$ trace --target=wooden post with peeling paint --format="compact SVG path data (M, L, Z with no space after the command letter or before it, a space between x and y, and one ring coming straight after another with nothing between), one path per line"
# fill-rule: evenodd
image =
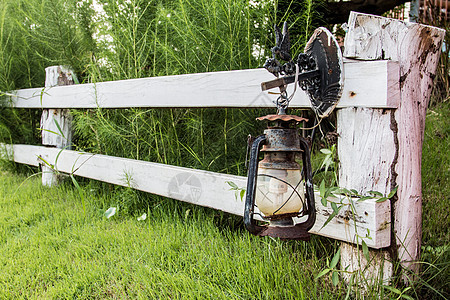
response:
M42 135L42 145L49 147L55 147L61 149L70 149L72 136L72 118L68 109L44 109L41 118L40 126ZM46 68L45 92L54 87L74 84L74 77L72 69L62 66L52 66ZM57 170L57 164L49 166L44 161L41 165L42 175L42 185L51 187L58 184L60 177L55 170Z
M382 275L385 284L393 276L393 262L397 261L401 263L404 281L413 278L408 274L417 274L421 268L419 264L422 228L422 208L421 159L426 111L445 31L439 28L376 16L352 12L349 19L349 30L346 36L344 46L344 57L361 60L391 60L399 62L400 67L397 81L400 87L400 103L398 109L354 108L346 108L338 111L338 154L340 162L340 186L360 191L377 190L386 195L397 186L398 189L390 204L392 209L392 227L391 247L383 250L370 250L370 268L365 268L368 263L359 247L344 242L341 246L341 267L350 271L366 269L365 277L375 278Z

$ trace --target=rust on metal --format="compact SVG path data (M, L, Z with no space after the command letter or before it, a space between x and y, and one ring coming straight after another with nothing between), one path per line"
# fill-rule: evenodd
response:
M274 221L288 219L292 222L292 218L297 217L298 217L302 214L299 212L295 212L297 213L290 213L278 214L274 213L273 215L269 216L265 216L265 219L267 219L271 221ZM292 224L291 224L292 226L294 225ZM271 225L273 225L272 223ZM286 227L285 225L284 227Z
M287 85L287 83L283 77L270 81L264 82L261 83L261 87L262 91L264 91L277 87L281 87Z
M273 115L268 115L256 118L256 120L263 121L261 120L274 121L279 121L288 122L293 121L300 122L304 121L306 122L309 120L307 119L299 116L293 115L289 115L271 114Z
M295 152L285 152L285 157L289 157L287 161L283 161L276 157L277 156L281 156L275 152L266 152L264 159L259 162L259 166L262 167L273 169L291 170L295 170L300 169L300 166L295 160L296 157ZM266 150L261 150L264 151L268 151ZM295 149L292 151L296 151ZM300 151L297 152L301 152L301 149Z
M276 152L281 151L285 152L288 151L301 152L302 150L300 146L299 136L298 134L298 130L294 128L269 128L264 131L267 139L266 144L262 147L262 151L266 152L267 151L274 151Z

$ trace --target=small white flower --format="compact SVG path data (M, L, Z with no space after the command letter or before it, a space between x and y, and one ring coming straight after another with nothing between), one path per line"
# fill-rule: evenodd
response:
M146 220L147 216L147 215L145 212L143 215L137 218L138 221L142 221Z

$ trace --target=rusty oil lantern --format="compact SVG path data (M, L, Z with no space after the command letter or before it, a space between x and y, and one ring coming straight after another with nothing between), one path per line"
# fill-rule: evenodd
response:
M314 225L316 216L309 143L299 135L297 124L307 119L294 115L287 114L288 105L293 96L287 97L286 86L291 83L298 84L309 96L314 111L322 118L328 116L337 104L342 90L343 82L343 62L338 43L330 32L324 28L318 28L306 45L305 52L300 54L296 62L292 61L289 53L290 49L289 35L286 22L282 33L275 25L276 41L277 45L272 48L273 56L266 61L265 68L279 78L271 81L262 83L262 90L280 87L280 95L275 103L278 109L277 114L264 116L256 119L262 121L267 121L269 125L264 134L257 137L249 142L250 160L249 158L247 189L244 216L244 223L247 230L256 235L278 237L284 239L309 240L310 236L308 232ZM255 215L260 215L261 220L269 222L269 225L258 225ZM277 61L277 56L288 62L282 65ZM264 152L264 158L259 160L260 152ZM293 218L299 218L300 222L295 223Z

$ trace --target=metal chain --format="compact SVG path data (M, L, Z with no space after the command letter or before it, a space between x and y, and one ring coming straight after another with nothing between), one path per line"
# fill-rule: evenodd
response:
M289 104L296 92L297 88L299 71L299 66L295 63L295 67L296 71L295 73L294 90L292 94L293 95L288 96L288 94L286 90L280 92L280 96L272 103L276 104L278 110L285 110L288 108Z

